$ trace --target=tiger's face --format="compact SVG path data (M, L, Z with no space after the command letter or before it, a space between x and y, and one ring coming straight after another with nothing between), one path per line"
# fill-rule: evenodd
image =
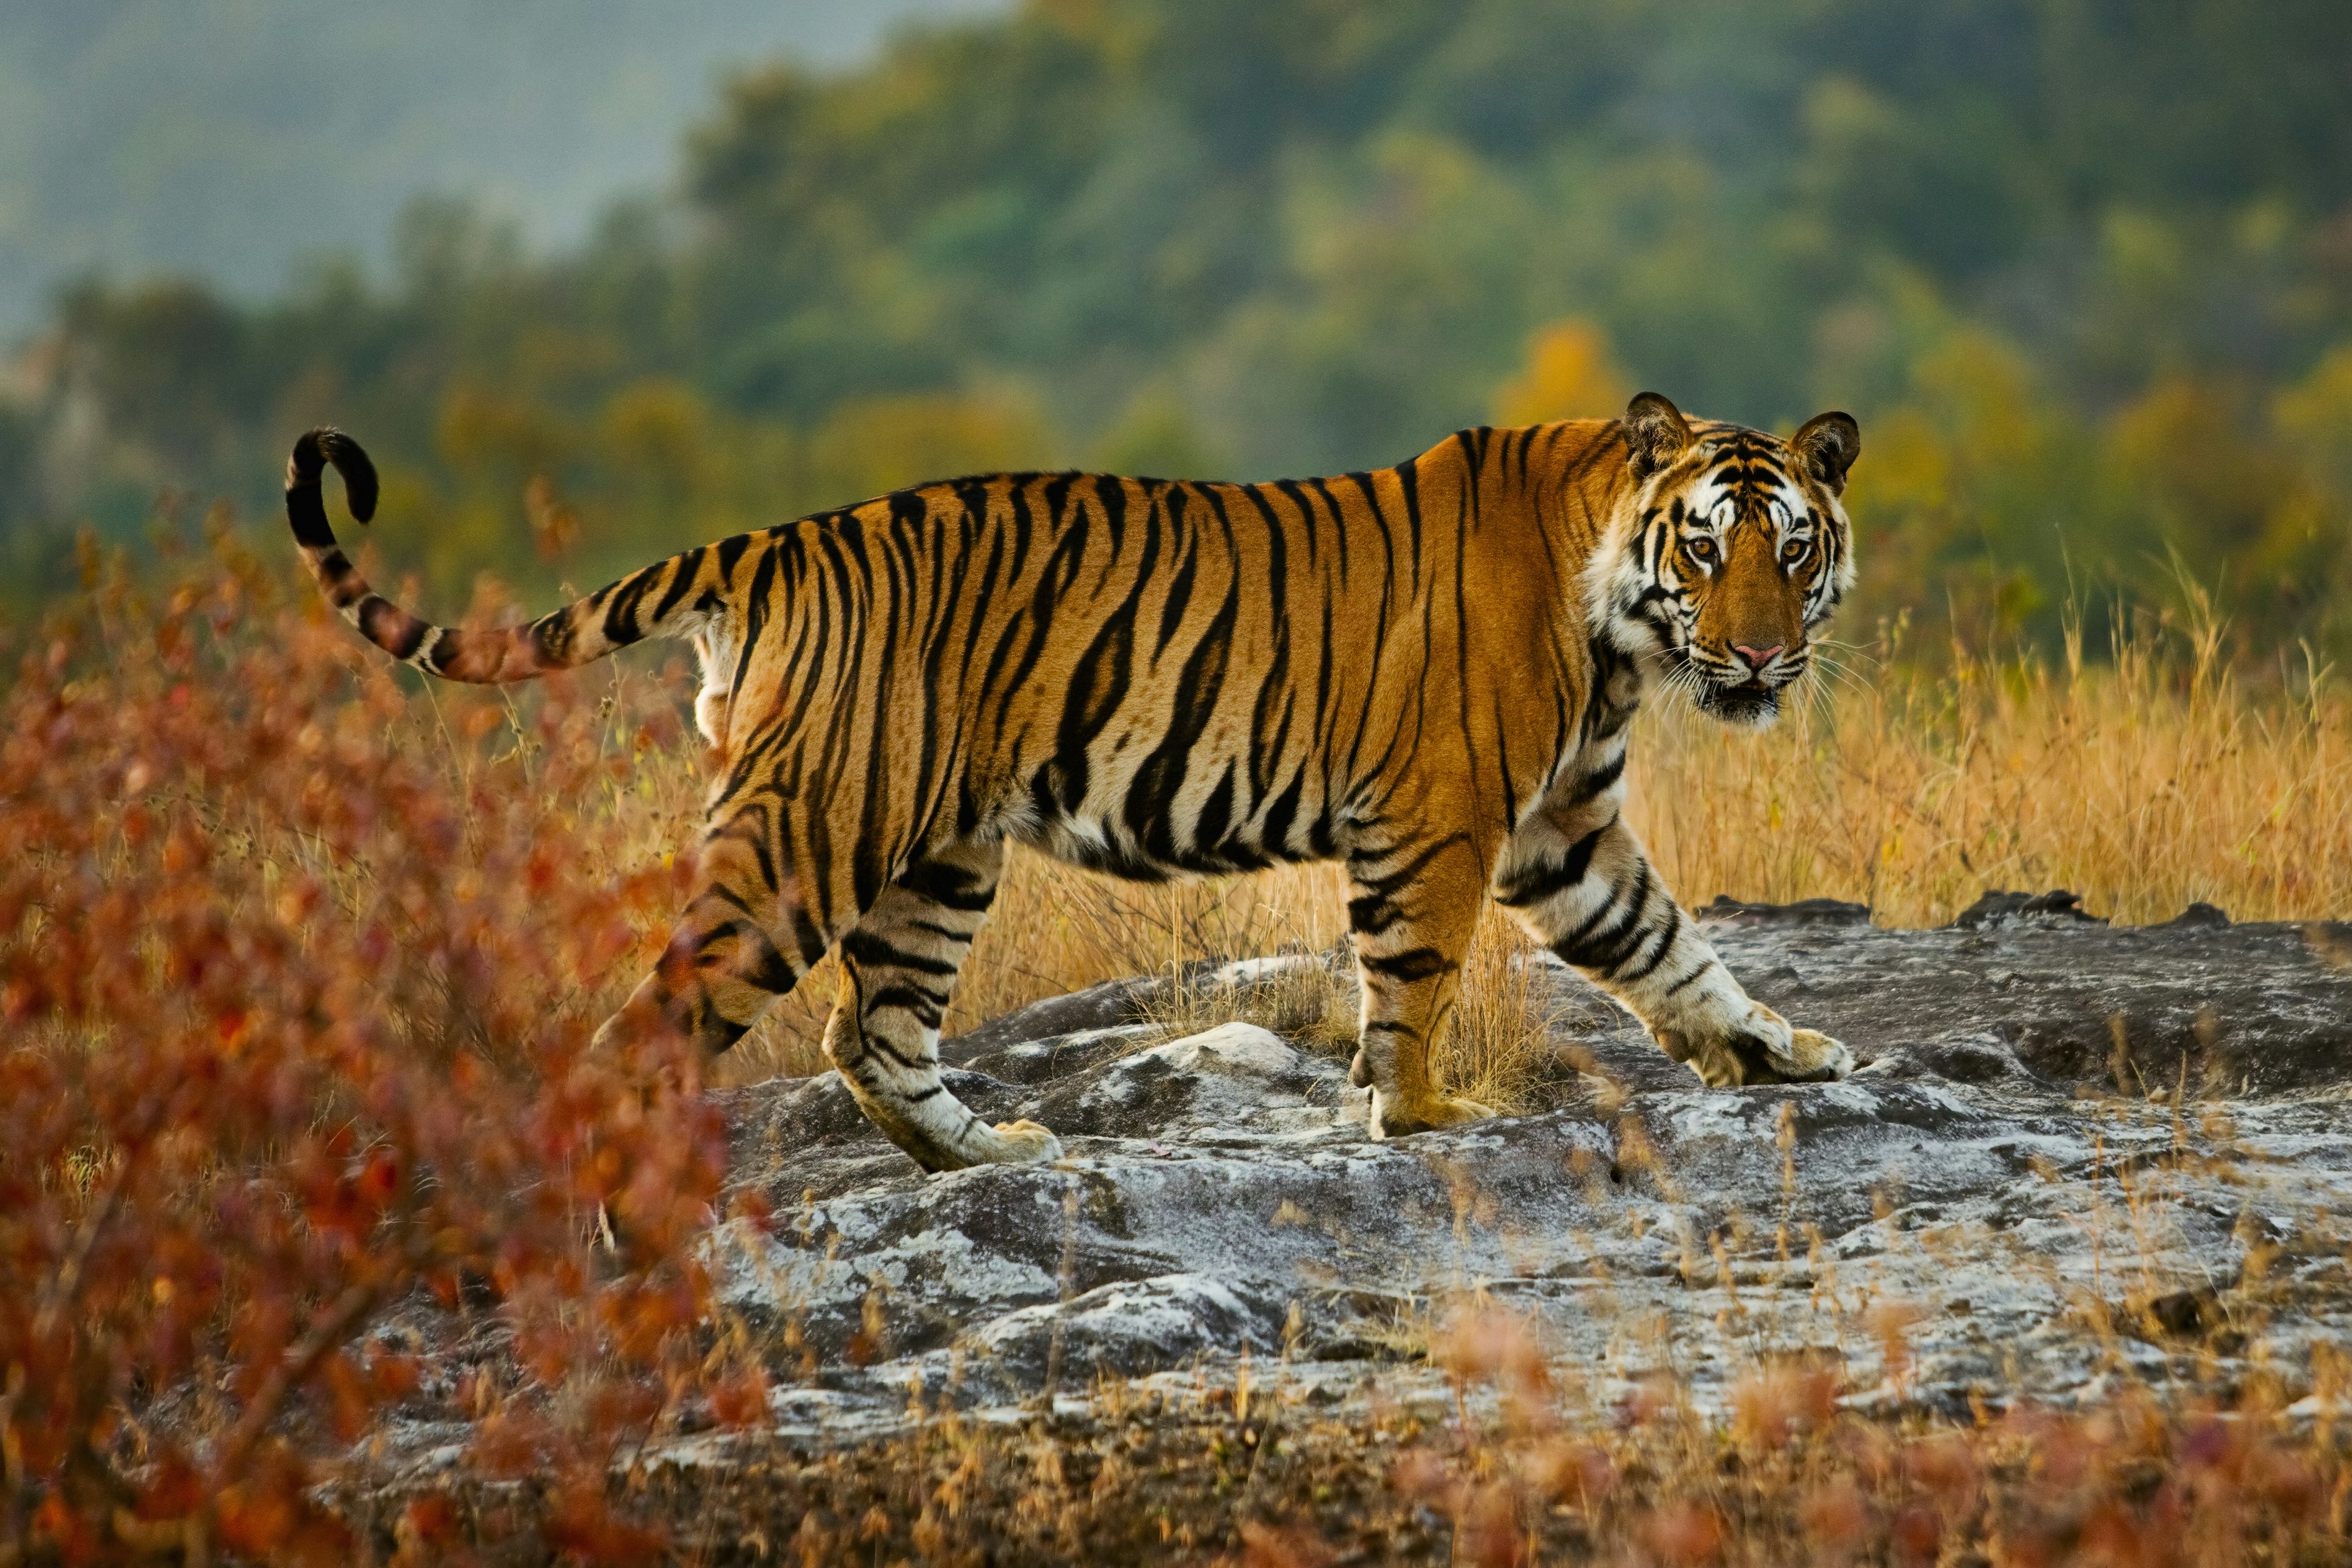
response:
M1841 501L1847 471L1860 450L1859 426L1843 412L1819 415L1788 440L1737 426L1687 422L1666 398L1647 392L1633 399L1624 421L1633 491L1629 516L1620 516L1597 558L1589 590L1595 621L1620 650L1657 667L1703 710L1734 724L1763 728L1779 717L1783 692L1811 668L1813 640L1854 578L1850 530Z

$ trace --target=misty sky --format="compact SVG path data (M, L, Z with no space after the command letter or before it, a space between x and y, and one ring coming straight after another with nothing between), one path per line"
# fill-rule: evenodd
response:
M575 238L616 193L656 187L675 171L681 132L709 112L722 77L782 55L836 68L872 53L890 28L914 19L1003 10L1008 0L6 0L0 4L0 342L33 329L60 279L94 269L118 279L163 270L195 273L247 296L280 287L300 257L353 251L377 261L401 202L420 191L470 195L520 221L536 246Z

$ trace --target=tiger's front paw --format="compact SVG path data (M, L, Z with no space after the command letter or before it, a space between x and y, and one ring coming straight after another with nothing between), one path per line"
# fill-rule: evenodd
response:
M1856 1064L1853 1052L1840 1041L1812 1029L1792 1028L1791 1037L1790 1066L1793 1069L1785 1076L1784 1082L1826 1082L1843 1079L1853 1071Z
M1846 1078L1853 1069L1855 1058L1845 1045L1815 1030L1791 1027L1777 1014L1759 1005L1745 1025L1705 1041L1669 1033L1660 1035L1660 1042L1669 1054L1689 1066L1710 1087L1722 1088L1765 1084L1828 1082Z
M1496 1113L1486 1105L1465 1099L1433 1094L1412 1108L1377 1088L1372 1089L1366 1129L1373 1139L1381 1140L1457 1125L1491 1117Z
M1051 1163L1064 1156L1059 1142L1048 1129L1031 1120L990 1125L974 1120L950 1135L891 1121L879 1121L883 1131L929 1173L937 1174L988 1164Z
M1063 1158L1063 1150L1056 1138L1046 1127L1034 1121L1024 1119L1016 1121L997 1123L990 1130L993 1135L985 1157L991 1163L1050 1163Z

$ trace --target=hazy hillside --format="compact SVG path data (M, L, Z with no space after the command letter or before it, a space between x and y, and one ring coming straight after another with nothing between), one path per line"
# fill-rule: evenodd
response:
M535 242L577 241L595 211L619 191L661 181L674 169L679 130L706 107L720 74L781 55L839 66L869 54L890 25L906 17L1002 9L1002 0L12 0L0 9L0 342L32 324L57 278L92 267L119 277L160 270L193 271L245 294L281 286L291 259L323 250L381 252L397 205L417 190L475 195L520 220Z

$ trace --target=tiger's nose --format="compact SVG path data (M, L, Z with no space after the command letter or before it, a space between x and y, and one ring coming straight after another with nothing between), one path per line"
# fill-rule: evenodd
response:
M1769 647L1760 649L1745 645L1734 644L1734 651L1748 663L1753 671L1759 672L1784 650L1785 645L1774 645Z

